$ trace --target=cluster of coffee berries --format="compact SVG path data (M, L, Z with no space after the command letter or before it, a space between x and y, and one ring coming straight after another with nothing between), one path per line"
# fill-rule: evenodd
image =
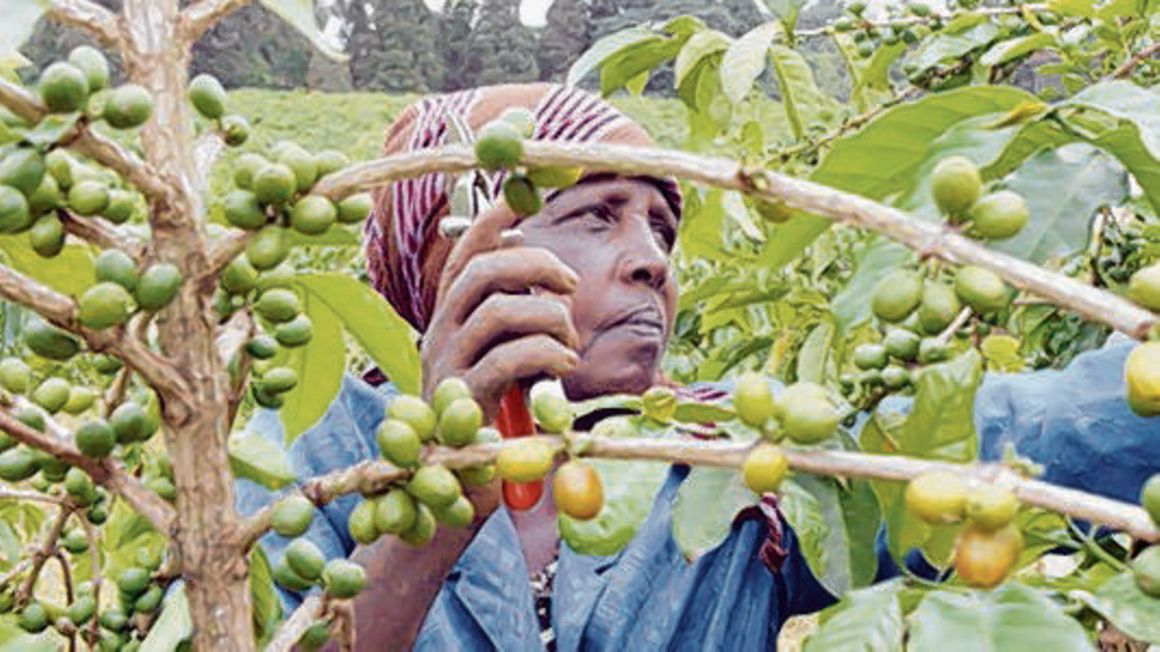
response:
M951 222L965 225L970 235L983 239L994 240L1006 239L1016 235L1028 224L1029 210L1022 196L1011 190L997 190L982 195L983 186L980 174L974 163L964 156L951 156L938 162L931 175L931 193L936 205Z
M582 171L577 168L555 168L551 167L531 168L521 165L524 154L524 140L533 137L535 130L535 116L528 110L517 106L506 110L495 120L484 126L475 137L474 152L479 166L486 170L509 170L501 189L505 202L513 211L522 216L538 213L543 205L540 188L561 188L571 186L579 180Z
M969 585L981 588L990 588L1002 582L1013 569L1023 547L1022 537L1018 528L1013 522L1019 511L1019 502L1010 490L992 485L972 487L960 476L951 472L931 471L917 476L908 483L905 492L905 504L911 514L931 525L942 525L966 521L967 525L959 534L954 554L954 568L959 578Z
M106 249L97 256L94 264L95 284L84 291L77 299L77 317L83 327L98 330L123 325L138 311L153 312L163 309L176 297L183 281L182 273L174 264L162 262L151 264L138 271L138 265L131 256L117 249Z
M746 372L737 378L733 398L733 409L739 421L761 433L762 439L750 452L742 467L743 480L756 493L775 492L790 468L784 452L778 444L786 440L797 445L815 445L826 441L837 433L841 414L839 406L827 389L815 383L803 381L790 385L775 396L766 377L754 372Z
M153 98L145 88L135 84L127 84L110 89L110 68L106 58L97 48L82 46L72 50L66 60L52 63L42 71L37 84L37 89L43 103L50 113L67 114L99 108L93 115L115 129L128 129L137 127L149 120L153 110ZM90 102L98 98L98 102Z

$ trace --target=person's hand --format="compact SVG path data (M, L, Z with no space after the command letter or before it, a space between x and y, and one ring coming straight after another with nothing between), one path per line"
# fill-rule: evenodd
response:
M576 352L578 339L567 303L578 282L576 274L548 250L506 241L503 233L518 222L519 217L502 205L480 216L456 243L444 268L432 319L424 336L421 354L425 396L429 397L440 381L449 377L463 378L490 420L495 415L502 395L513 382L541 375L559 377L574 369L580 360Z

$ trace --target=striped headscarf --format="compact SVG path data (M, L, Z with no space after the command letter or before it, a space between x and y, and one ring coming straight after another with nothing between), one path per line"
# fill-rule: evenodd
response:
M646 146L653 144L644 129L599 97L579 89L555 84L536 83L492 86L426 98L406 108L387 130L384 148L384 156L435 147L454 142L457 124L475 132L512 106L530 109L536 121L532 140L563 142L588 142L599 141ZM364 227L367 270L372 286L389 300L397 312L419 330L424 331L434 306L440 273L453 242L438 235L438 221L448 214L454 178L441 172L400 180L374 190L374 211ZM679 217L680 213L680 193L672 179L650 179L661 191ZM480 172L491 197L499 197L505 171ZM585 179L605 178L609 175L593 174Z

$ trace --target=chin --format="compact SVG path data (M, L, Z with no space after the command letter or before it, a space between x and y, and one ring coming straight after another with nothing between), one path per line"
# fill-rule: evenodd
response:
M652 343L638 344L632 346L616 345L595 347L587 352L578 367L561 381L568 400L577 401L612 394L642 394L655 384L659 369L660 357L663 351L662 345Z

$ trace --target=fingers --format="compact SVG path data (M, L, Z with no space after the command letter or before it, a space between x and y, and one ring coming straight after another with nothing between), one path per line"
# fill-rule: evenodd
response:
M578 277L572 270L545 248L522 248L504 249L480 254L469 261L459 276L451 285L442 299L455 323L463 323L489 295L499 292L522 293L534 286L559 294L572 294L576 288Z
M537 334L506 342L493 348L469 370L465 379L469 385L482 394L498 396L515 381L540 375L556 377L567 375L580 363L578 355L559 341L545 334Z
M480 254L497 249L504 245L504 232L516 225L522 218L504 204L500 204L478 216L467 230L458 240L449 255L441 278L446 282L454 280L471 259Z
M457 361L465 366L473 365L492 348L507 340L534 334L544 334L552 337L568 348L575 350L579 345L579 338L567 309L560 301L549 298L527 295L491 294L470 316L457 336L456 345L465 357Z

